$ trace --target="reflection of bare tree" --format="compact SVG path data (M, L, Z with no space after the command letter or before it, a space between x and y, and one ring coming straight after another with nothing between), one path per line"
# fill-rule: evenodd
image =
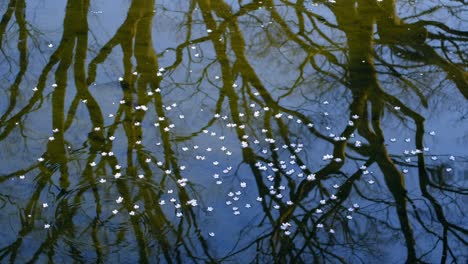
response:
M78 2L69 3L64 21L64 34L59 46L44 69L36 93L27 106L17 114L18 118L32 107L44 88L45 79L52 66L59 63L56 73L57 84L52 99L53 116L52 120L53 126L57 131L48 146L45 163L28 169L40 168L43 172L38 175L39 183L25 211L21 235L25 236L34 230L32 224L35 218L34 209L38 204L40 194L45 190L56 168L60 168L61 175L60 179L62 192L66 193L69 186L68 160L64 135L74 118L80 102L85 101L93 128L103 128L104 123L99 105L89 92L86 82L85 65L87 42L87 26L86 19L89 2ZM99 226L108 219L102 219L101 195L97 188L95 174L105 168L107 164L114 168L119 162L115 157L104 158L97 166L96 172L88 165L82 174L82 184L93 190L96 206L95 218L85 225L70 226L80 209L79 205L82 201L88 189L78 190L73 196L65 195L57 205L56 218L53 230L33 256L31 262L36 261L41 254L50 250L64 234L72 239L81 231L90 230L98 262L104 261L105 257L103 251ZM135 41L137 62L143 73L136 83L123 83L124 98L132 103L133 91L137 89L138 103L145 106L151 98L145 93L148 83L154 89L157 84L157 79L153 77L152 71L146 71L148 63L157 68L156 58L151 43L146 40L152 38L150 34L152 17L151 7L155 4L150 1L133 4L130 10L141 10L137 12L129 12L129 23L125 23L123 29L136 28ZM175 243L185 243L185 238L182 237L184 225L174 226L165 218L161 208L154 206L163 192L145 188L142 193L134 197L128 186L121 181L117 181L116 186L118 191L124 199L124 207L130 212L133 208L132 200L145 200L145 217L150 220L150 226L162 247L167 261L171 262L174 257L170 253L174 248L167 239L166 234L161 236L161 231L169 227L178 238ZM135 142L142 139L142 130L134 128L133 123L142 120L144 115L134 112L133 104L121 106L118 111L115 124L109 127L109 134L113 133L121 121L119 117L124 115L123 125L128 141L128 175L136 178L137 164L133 164L133 152L137 149L137 159L150 182L140 185L158 185L150 179L153 173L145 160L145 152ZM95 160L98 152L112 151L112 143L101 143L107 140L101 130L94 129L89 135L90 154L86 161L90 164ZM74 74L77 92L68 111L68 120L64 116L65 110L64 105L67 83L67 71L72 63L74 52L75 54ZM148 263L149 255L140 221L133 219L131 223L139 249L140 260ZM3 248L3 258L9 255L14 262L23 239L19 239L9 246ZM179 175L177 163L173 158L170 146L166 146L166 160L173 163L165 167L175 166L176 175ZM126 54L132 55L133 49L130 41L124 48ZM186 202L188 197L184 190L180 189L180 202ZM78 256L82 255L79 248L73 248L73 254ZM127 38L126 32L118 32L116 37ZM158 104L159 116L164 116L161 106L163 104ZM130 74L131 64L127 63L125 67ZM27 171L22 170L11 175L16 176ZM190 219L191 213L188 208L186 219ZM160 183L164 186L165 176ZM169 142L166 137L163 142ZM162 100L156 98L156 102ZM10 123L16 119L11 119Z
M10 98L8 108L2 115L0 119L0 123L4 123L5 121L12 112L17 104L17 98L19 94L19 87L27 70L28 64L27 42L28 32L26 27L25 14L25 1L10 1L7 11L4 14L0 23L0 44L3 43L3 36L5 36L6 30L9 23L14 13L18 27L18 44L17 46L20 56L19 60L20 66L14 82L9 88L10 94ZM4 56L5 60L9 61L9 56L7 56L1 44L0 49ZM4 60L2 63L6 63Z
M404 177L392 160L384 144L384 135L380 124L386 103L401 108L403 114L414 121L417 128L416 135L417 149L423 149L423 118L396 98L385 92L380 85L373 64L373 53L372 32L377 6L373 3L359 2L360 16L348 11L355 8L353 2L337 4L331 8L337 19L339 27L345 32L348 42L348 61L349 80L346 84L353 94L353 101L350 106L350 117L356 114L360 117L356 125L358 132L370 143L366 154L373 158L369 163L376 162L384 175L385 182L395 200L397 213L408 250L407 261L411 263L418 259L415 247L415 240L410 222L406 199L415 204L408 195L404 185ZM267 105L276 112L280 109L269 96L255 72L249 65L242 49L245 45L239 29L235 22L231 22L229 28L232 45L237 61L232 64L241 66L237 68L222 70L224 74L232 72L237 73L242 77L243 86L251 86L259 92ZM449 62L442 62L440 56L436 55L430 46L424 44L426 54L432 53L427 62L436 64L447 72L462 93L466 88L466 80L462 71ZM316 173L318 179L325 179L328 175L339 172L344 160L346 141L335 145L333 156L339 158L339 162L332 162L323 169ZM240 99L231 87L233 80L224 78L225 84L225 92L229 94L232 117L237 124L240 120L236 117L239 111L234 103ZM421 43L416 37L425 37L426 33L424 28L418 25L412 32L400 37L404 45ZM296 193L292 192L291 196L296 198L296 203L308 197L308 193L316 187L315 182L304 181L299 186ZM428 195L425 185L421 185L423 195L431 201L439 221L447 228L446 222L441 207L432 196ZM211 5L214 13L218 16L228 20L230 16L226 14L229 6L218 3L221 7ZM216 28L213 17L209 16L208 6L201 2L200 6L204 12L206 24L210 28ZM425 171L424 156L420 152L419 163L421 182L427 182L427 177ZM284 212L278 222L271 224L276 226L290 219L295 209L290 209ZM216 55L221 61L228 56L224 54L226 49L215 43ZM350 183L342 186L339 201L345 200L350 191ZM462 234L466 234L466 229L459 227L452 230L461 242L465 242ZM287 25L278 14L272 11L272 17L278 21L284 28L285 32L290 32ZM307 41L302 40L290 33L291 41L297 41L299 45L313 49L313 46L306 46ZM272 243L273 256L286 257L285 250L280 250L276 256L275 252L278 246ZM354 129L348 127L341 133L341 137L348 138ZM245 159L250 160L254 155L247 150L243 151ZM442 262L446 261L448 245L442 254ZM447 236L436 235L447 245ZM243 138L244 134L243 130L238 130L239 141ZM349 179L357 179L362 175L358 172ZM384 30L390 30L394 34L398 34L395 30L387 26ZM256 170L254 165L255 157L251 162L252 170ZM294 252L289 244L285 248L290 252ZM278 124L281 130L287 129L284 125ZM222 68L226 68L227 63L223 63ZM371 109L370 117L368 113L369 105ZM286 259L276 259L281 262ZM283 136L286 143L289 141ZM258 171L253 175L259 175ZM363 76L362 72L368 73Z
M14 207L21 212L18 238L0 249L0 258L17 262L22 254L30 263L57 257L54 248L63 243L69 245L69 253L79 262L85 262L89 256L86 247L76 242L86 234L95 262L105 262L115 257L114 248L136 252L141 262L153 262L155 258L168 262L214 262L244 258L254 249L256 262L347 262L350 254L353 262L368 257L379 257L380 252L374 252L373 244L382 240L377 233L381 230L404 237L407 263L425 262L427 254L418 247L421 237L433 239L432 247L437 248L441 263L459 260L461 247L466 246L467 229L447 212L454 210L447 200L461 208L457 198L467 196L466 188L442 181L436 182L430 174L437 169L427 161L424 152L425 118L402 98L398 97L380 76L383 69L389 80L397 80L418 97L423 106L430 107L427 90L404 75L414 63L437 66L456 87L459 93L466 97L467 83L462 47L466 41L466 33L432 21L409 23L396 16L395 1L340 1L326 6L336 20L336 25L304 5L304 1L290 2L256 1L244 4L236 12L224 1L191 1L182 17L186 34L183 41L168 49L175 52L173 64L161 70L153 42L154 0L132 1L126 19L115 33L87 65L89 0L67 2L62 39L38 78L37 89L24 106L18 107L16 101L21 92L20 86L28 67L27 32L24 1L11 1L0 25L0 44L7 25L14 13L19 27L18 51L20 64L14 84L9 88L10 102L0 117L1 141L10 136L29 113L43 107L47 78L54 69L56 83L51 98L51 126L57 130L42 156L45 160L2 176L0 185L23 174L35 174L35 185L24 207ZM187 161L179 154L179 144L192 144L205 129L214 129L223 121L213 118L177 133L171 130L175 121L168 109L170 97L159 88L176 87L186 81L195 88L187 93L194 97L203 94L211 95L214 113L225 113L237 142L242 142L241 163L246 165L255 181L261 206L262 220L254 223L259 231L241 232L238 245L220 256L216 252L219 246L211 244L203 227L204 216L193 204L193 200L205 194L193 184L183 185L186 175L182 168ZM350 96L346 120L352 121L332 137L314 127L322 120L297 107L285 106L282 102L313 88L308 87L307 67L311 68L321 81L333 79ZM271 30L284 33L287 42L306 56L289 59L300 61L298 75L290 87L279 95L265 80L263 71L252 65L248 52L249 41L272 41L266 46L272 49L279 46ZM386 133L383 118L387 113L414 124L415 153L419 195L410 192L400 166L405 164L402 157L392 154L386 144ZM118 45L122 50L124 75L116 92L123 95L111 122L105 121L102 106L88 89ZM56 196L54 216L49 232L31 252L23 252L25 238L32 237L37 230L35 223L47 217L41 209L41 199L52 187ZM80 106L85 106L91 128L84 142L68 142L67 137L79 115ZM263 20L253 12L261 8L271 20L271 26L254 33L244 30L245 17L253 24ZM385 185L377 187L378 194L362 182L370 167L378 168ZM332 149L330 162L321 167L306 155L323 147ZM204 68L194 80L179 80L178 76L185 66L198 63ZM191 50L196 45L212 45L214 59L195 60ZM175 210L169 211L162 202L172 187ZM206 37L192 38L199 21L208 29ZM366 202L384 213L377 214L353 204L357 200ZM68 104L69 85L69 70L73 70L75 93ZM386 46L399 55L395 58L377 49L375 45ZM436 48L426 42L429 38L452 44ZM220 70L221 85L210 79L211 71L215 71ZM144 142L154 138L161 142L160 151ZM305 150L297 145L311 141L318 147ZM432 33L427 26L433 26L444 31L444 35ZM112 138L121 131L126 139L117 143ZM124 154L112 154L120 146L126 143ZM153 129L142 126L146 122L156 123ZM359 146L352 137L360 137L364 142ZM124 222L117 228L114 223L119 219ZM121 196L121 205L112 201ZM451 55L447 55L452 48L459 51ZM306 105L313 102L303 95ZM285 160L297 171L291 172ZM346 43L338 42L342 33ZM133 216L121 216L125 213L137 214ZM398 227L391 222L397 218ZM197 10L202 12L195 20Z

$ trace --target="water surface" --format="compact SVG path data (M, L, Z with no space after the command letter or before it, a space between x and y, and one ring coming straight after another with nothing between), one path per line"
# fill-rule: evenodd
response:
M124 0L91 1L87 0L4 0L0 5L0 136L0 263L367 263L466 263L468 236L467 200L468 190L468 119L467 7L460 1L338 0L334 1Z

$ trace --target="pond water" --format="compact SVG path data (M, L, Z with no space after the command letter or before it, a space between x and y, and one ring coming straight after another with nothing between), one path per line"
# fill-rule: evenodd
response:
M5 0L0 3L0 248L0 263L456 263L468 263L468 223L468 71L468 11L463 1L349 0L324 1L140 0Z

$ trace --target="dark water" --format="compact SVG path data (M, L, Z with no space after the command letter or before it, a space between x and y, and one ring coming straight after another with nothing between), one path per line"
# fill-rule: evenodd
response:
M0 263L408 263L468 263L468 150L468 62L468 10L463 1L338 0L334 1L124 0L3 0L0 4L0 225Z

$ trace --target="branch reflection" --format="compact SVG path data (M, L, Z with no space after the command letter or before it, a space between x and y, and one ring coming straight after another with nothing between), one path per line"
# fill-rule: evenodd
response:
M454 26L462 20L455 16L450 24L436 19L446 12L457 14L464 8L456 3L422 6L400 13L399 7L409 4L392 0L372 1L259 1L231 3L224 1L131 1L121 24L102 35L92 15L93 5L89 0L66 1L61 38L44 63L37 59L45 54L42 41L28 41L36 18L28 17L28 1L10 1L3 12L0 28L2 90L7 96L0 109L0 141L5 168L0 171L3 238L0 242L0 261L27 263L72 259L77 262L143 261L211 263L242 260L265 263L358 263L376 259L398 263L463 262L466 258L467 231L463 203L468 193L463 175L468 158L459 145L454 154L431 138L440 137L440 144L452 144L451 131L439 136L431 129L445 130L432 115L454 114L450 107L465 115L468 81L465 47L468 33ZM177 33L167 33L164 28L177 28ZM121 72L121 76L106 76L110 72ZM96 39L88 38L97 31Z

